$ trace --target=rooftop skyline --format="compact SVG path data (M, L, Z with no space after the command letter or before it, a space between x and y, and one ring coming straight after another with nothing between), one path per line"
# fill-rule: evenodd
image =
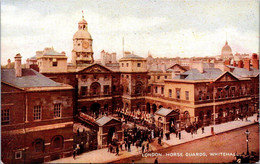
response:
M227 40L231 48L233 53L259 53L259 1L256 0L252 1L217 0L209 2L207 1L147 1L135 0L131 1L111 0L92 1L84 0L75 1L71 0L59 1L44 0L36 1L24 0L26 1L3 0L1 4L1 64L6 64L9 57L13 62L15 54L20 53L23 57L23 61L35 55L35 51L42 50L46 47L52 47L59 52L65 51L68 58L69 63L71 59L72 43L73 34L77 31L77 24L81 19L83 9L84 17L88 23L88 30L92 36L93 40L94 59L100 59L100 53L103 49L110 53L115 52L118 54L117 58L122 57L122 38L124 37L124 47L125 51L130 51L143 57L147 56L148 50L155 57L194 57L220 55L222 48Z

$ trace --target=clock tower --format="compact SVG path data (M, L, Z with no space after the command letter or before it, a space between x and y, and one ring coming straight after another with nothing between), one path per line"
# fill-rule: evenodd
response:
M86 20L85 21L84 16L82 16L82 20L78 22L78 31L74 34L73 39L72 61L72 64L77 67L83 67L88 64L92 64L94 61L93 57L92 42L93 40L89 32L88 31L88 24Z

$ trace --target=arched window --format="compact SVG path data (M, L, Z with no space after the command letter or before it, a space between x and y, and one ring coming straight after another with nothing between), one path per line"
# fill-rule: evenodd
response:
M135 93L138 95L142 95L142 83L140 81L136 83Z
M44 141L41 139L36 139L34 142L34 146L35 152L44 152Z
M54 137L53 138L52 143L52 147L56 149L62 149L63 145L63 137L61 136L56 136Z
M97 82L93 82L95 83L92 83L90 87L91 93L93 95L99 95L100 93L101 87L99 83Z

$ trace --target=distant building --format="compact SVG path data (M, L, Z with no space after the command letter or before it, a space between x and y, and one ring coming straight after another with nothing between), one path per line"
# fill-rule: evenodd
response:
M221 58L224 59L228 59L233 58L232 50L230 46L229 47L227 40L221 51Z

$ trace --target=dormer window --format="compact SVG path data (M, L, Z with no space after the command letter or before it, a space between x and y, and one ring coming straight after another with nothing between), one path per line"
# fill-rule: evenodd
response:
M141 67L141 63L137 63L137 67Z

